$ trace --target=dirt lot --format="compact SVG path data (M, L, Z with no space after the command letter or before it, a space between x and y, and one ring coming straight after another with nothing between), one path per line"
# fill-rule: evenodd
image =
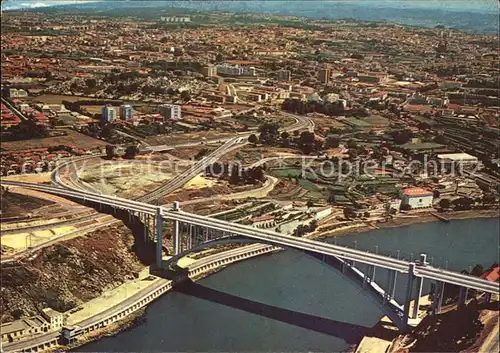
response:
M63 129L68 134L65 136L50 137L39 139L35 139L7 142L2 142L2 148L9 151L21 150L39 148L47 148L52 146L65 145L69 145L88 150L104 147L107 143L104 141L97 139L91 137L69 129Z
M21 174L13 175L2 177L2 180L9 181L14 181L30 183L51 183L51 175L50 171L45 173L29 174Z
M173 170L169 168L165 164L165 168L161 168L153 164L130 161L106 161L106 163L97 163L93 165L87 165L79 174L80 181L88 184L106 194L130 198L138 197L154 189L170 179L175 175ZM179 168L179 173L183 170Z
M210 154L215 148L216 147L205 146L207 145L203 145L199 146L195 146L187 148L180 148L170 151L169 150L169 154L177 158L190 160L194 158L201 151L205 150L206 154Z
M161 200L160 204L170 204L176 201L180 201L180 202L189 200L205 198L211 197L219 195L225 195L238 192L247 191L256 187L252 185L238 186L231 185L224 181L220 181L216 184L211 187L206 187L190 189L186 190L182 189L172 194Z
M34 101L42 102L45 104L62 104L62 100L67 101L73 102L81 100L98 100L98 98L86 97L82 96L60 95L46 94L45 94L35 97L30 97L27 99Z
M186 143L190 141L198 141L205 137L208 141L209 140L227 137L233 137L235 133L224 133L219 131L212 130L208 131L188 133L178 133L166 135L153 136L146 138L146 142L152 145L160 145L167 144L165 145L179 144Z
M222 200L218 200L214 201L210 201L201 203L191 204L186 205L182 207L183 211L195 213L201 215L208 215L216 213L233 209L243 201L241 200L228 201Z
M16 193L6 191L2 186L1 195L1 218L16 217L21 217L26 216L33 211L41 207L51 205L55 203L53 202L28 196Z
M233 151L225 155L221 159L221 161L230 162L236 161L240 161L245 164L251 164L259 161L264 158L286 156L300 155L300 152L291 148L269 147L254 147L250 145L243 148ZM270 162L269 165L271 165L275 162Z

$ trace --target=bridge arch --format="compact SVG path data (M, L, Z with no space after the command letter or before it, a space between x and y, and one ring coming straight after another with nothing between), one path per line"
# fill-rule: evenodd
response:
M391 320L402 332L408 328L407 324L404 320L403 306L396 302L394 298L390 298L386 295L382 295L375 287L381 288L376 283L371 281L368 275L364 273L352 264L336 256L326 256L316 253L291 247L282 247L282 248L300 252L307 255L314 260L334 269L342 275L342 277L358 288L362 294L375 304L384 314L388 316ZM169 268L180 259L192 253L204 250L218 245L237 244L252 244L259 243L263 244L276 245L271 242L262 241L242 236L226 236L213 240L203 242L187 250L183 251L167 260L163 262L163 266Z

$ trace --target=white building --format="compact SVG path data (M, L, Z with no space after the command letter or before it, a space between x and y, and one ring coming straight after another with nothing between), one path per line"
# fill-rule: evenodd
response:
M467 165L474 165L478 163L479 162L478 158L469 154L465 153L449 153L445 154L438 154L437 157L439 161L445 164L458 163L456 164Z
M120 106L120 118L123 120L130 120L132 117L133 119L133 109L131 105L127 104Z
M211 64L208 65L202 68L201 72L204 76L208 77L212 77L217 75L217 68L215 65Z
M403 189L403 195L402 199L401 206L410 206L411 209L416 209L432 207L433 199L433 193L427 189L415 187L410 188Z
M28 96L28 92L23 89L10 88L8 91L9 97L12 98L23 98Z
M159 113L163 116L164 120L164 121L172 119L173 120L180 120L181 118L181 106L172 104L164 104L159 106Z
M161 18L160 16L160 21L165 22L173 22L180 23L178 22L185 23L191 22L191 17L186 17L172 16L166 17L162 16Z
M291 81L291 71L289 70L281 70L277 72L277 77L279 81L282 81L287 82Z
M218 74L232 76L256 76L256 71L255 67L244 67L237 65L233 65L224 64L220 65L216 65L216 71Z
M107 106L103 106L101 112L102 113L101 117L101 121L104 122L111 122L116 119L117 113L116 114L116 109L115 107L106 105Z
M62 313L57 311L50 308L45 308L43 309L42 310L42 316L49 322L51 331L52 330L58 330L62 328L63 324L63 315Z
M314 210L315 214L314 218L319 221L331 215L332 213L332 208L329 206L325 206L327 207L318 208Z

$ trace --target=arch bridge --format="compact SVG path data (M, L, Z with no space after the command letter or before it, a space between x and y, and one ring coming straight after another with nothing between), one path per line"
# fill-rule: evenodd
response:
M187 251L213 244L215 239L219 242L255 242L271 244L279 247L296 249L321 259L332 259L341 271L363 287L369 295L384 307L384 311L401 330L406 330L417 318L424 278L436 282L436 289L433 296L433 312L440 313L445 284L454 285L460 287L459 305L467 301L467 291L471 289L485 294L485 300L489 300L492 294L499 294L499 284L476 277L431 266L426 262L426 254L421 254L419 261L408 261L378 254L303 238L299 238L267 230L260 229L182 211L179 202L175 202L171 208L157 206L146 203L100 194L70 190L52 186L17 182L2 182L2 184L23 187L84 201L88 201L126 211L130 214L154 220L154 240L156 244L156 266L160 269L163 265L163 245L164 221L172 222L173 257L169 262L174 261ZM395 299L396 284L399 273L407 276L404 302L400 305ZM390 277L388 288L383 288L374 281L377 268L389 271ZM363 264L367 269L364 273L358 266ZM412 300L414 302L412 311L410 311Z

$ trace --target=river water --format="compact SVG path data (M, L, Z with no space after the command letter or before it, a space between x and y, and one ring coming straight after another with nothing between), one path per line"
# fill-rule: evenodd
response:
M265 256L235 264L186 288L183 292L168 293L147 308L145 323L112 337L107 337L78 349L77 351L123 352L138 351L198 351L202 352L239 351L343 351L357 340L364 327L371 327L383 316L383 312L366 297L360 289L345 279L335 270L299 252L289 250L273 255ZM466 269L480 262L485 268L498 260L500 220L492 218L488 219L454 220L450 223L431 222L396 228L382 229L338 238L336 243L373 251L378 247L379 253L396 255L398 249L402 258L416 257L418 253L425 252L434 264L456 270ZM382 285L386 282L388 275L379 269L376 274L376 281ZM405 278L398 275L399 286L398 297L402 297Z

